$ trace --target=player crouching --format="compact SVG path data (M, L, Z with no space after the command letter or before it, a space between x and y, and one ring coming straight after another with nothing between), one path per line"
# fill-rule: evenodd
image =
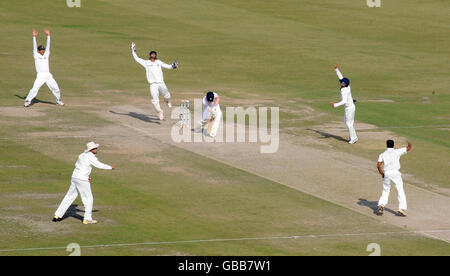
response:
M203 102L202 119L199 123L201 128L205 127L209 123L207 134L212 138L216 137L220 125L220 121L222 116L222 112L220 108L220 98L218 94L214 92L210 91L203 97Z

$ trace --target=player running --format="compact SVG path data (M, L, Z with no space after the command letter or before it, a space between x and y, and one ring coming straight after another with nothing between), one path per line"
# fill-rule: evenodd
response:
M357 142L358 138L354 126L355 110L355 106L354 101L352 97L350 85L350 81L348 78L344 78L339 69L337 64L335 64L334 67L337 75L339 79L341 90L341 101L337 103L331 103L331 107L338 107L345 104L345 115L344 120L349 132L350 139L349 140L349 144L353 144Z
M152 99L152 103L154 107L158 114L160 120L164 120L163 112L160 106L159 101L159 93L161 93L163 97L169 108L173 107L172 106L170 101L171 97L170 93L164 81L163 75L162 68L169 69L175 69L179 67L176 61L169 65L157 59L157 52L153 51L149 52L149 60L145 60L138 57L136 53L136 45L134 42L131 44L132 54L136 62L142 65L146 70L147 79L150 85L150 91Z
M389 195L390 193L391 181L394 183L398 193L398 198L399 204L398 215L406 217L407 215L406 211L407 209L407 203L405 193L403 187L403 183L400 171L400 157L410 151L412 147L412 145L409 141L407 146L399 149L394 149L394 140L389 140L386 142L387 146L387 150L379 156L377 167L379 172L383 178L383 191L378 203L378 211L379 215L383 215L385 206L388 202ZM383 170L381 167L383 164Z
M36 37L38 33L34 28L32 32L33 36L33 56L35 61L35 65L37 76L33 86L25 100L24 106L27 107L31 106L32 101L37 95L39 90L44 83L47 85L56 98L56 103L61 106L65 106L61 99L61 95L59 87L49 70L50 44L50 30L45 30L47 37L47 46L45 47L42 45L37 46Z
M114 166L107 165L100 162L95 155L97 154L99 145L93 142L90 142L86 145L87 149L81 154L79 156L74 169L71 180L71 185L66 195L54 215L53 222L57 222L61 221L64 215L73 202L77 197L79 192L85 208L85 212L83 222L83 224L95 224L98 222L92 219L93 197L91 189L90 174L93 166L100 169L109 170L115 170Z

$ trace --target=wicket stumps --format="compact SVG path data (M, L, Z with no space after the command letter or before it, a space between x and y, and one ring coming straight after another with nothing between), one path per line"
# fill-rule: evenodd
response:
M190 100L182 100L180 106L180 123L181 125L186 127L190 127L191 123Z

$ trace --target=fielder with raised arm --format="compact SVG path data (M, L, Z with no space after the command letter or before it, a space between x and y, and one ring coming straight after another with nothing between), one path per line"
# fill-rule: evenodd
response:
M38 33L34 28L32 32L33 36L33 56L35 61L35 65L37 76L33 86L25 100L24 106L27 107L31 106L32 101L37 95L39 90L44 83L47 85L56 98L56 103L61 106L65 106L61 99L61 95L59 87L57 83L50 72L49 68L50 46L50 30L45 30L47 37L47 46L45 47L42 45L37 46L36 37Z
M389 140L386 142L387 146L387 150L383 153L379 155L377 166L378 170L381 175L383 179L383 191L378 203L378 211L379 215L383 215L385 206L387 205L390 192L391 185L391 181L394 183L398 193L398 198L399 204L398 215L406 217L407 215L406 211L407 209L407 205L406 196L404 191L402 177L400 171L400 157L410 151L412 147L412 145L409 141L407 146L399 149L394 149L394 140ZM383 169L380 167L383 166Z
M66 195L54 215L53 222L60 222L67 210L78 196L78 192L80 194L85 210L83 224L95 224L98 222L92 219L93 199L92 190L91 192L90 174L93 166L100 169L109 170L115 170L114 166L107 165L100 162L95 155L98 153L99 144L90 141L87 145L87 149L81 154L79 156L74 169L71 180L71 185Z
M335 64L334 67L337 75L339 79L341 89L340 94L341 92L341 101L337 103L331 103L331 107L338 107L345 104L345 115L344 120L347 127L349 131L349 144L353 144L357 142L358 138L354 127L355 111L356 108L354 102L351 91L350 85L350 81L348 78L344 78L339 69L337 64Z
M217 136L217 133L220 125L220 121L222 116L222 113L220 107L220 98L218 94L214 92L210 91L203 97L203 101L202 120L199 122L202 129L209 121L208 135L213 138Z
M150 86L150 91L152 99L152 103L154 107L158 114L160 120L164 119L163 111L160 106L159 101L159 93L161 93L163 97L169 108L173 107L172 106L170 101L171 97L170 93L164 81L163 75L162 68L169 69L174 69L178 68L178 64L175 60L171 65L169 65L157 59L157 52L153 51L149 52L149 60L145 60L138 57L136 53L136 46L134 41L131 46L133 56L136 62L142 65L146 70L147 79Z

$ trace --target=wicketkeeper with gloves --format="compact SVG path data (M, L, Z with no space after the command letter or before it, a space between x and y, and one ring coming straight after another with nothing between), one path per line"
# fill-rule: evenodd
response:
M169 108L173 107L172 106L170 101L171 99L171 95L164 81L163 73L161 68L170 69L174 69L178 68L178 64L176 60L170 65L169 65L157 59L157 52L153 51L149 52L149 60L145 60L138 57L136 53L136 45L134 42L131 44L132 54L136 62L142 65L146 70L146 74L148 82L150 85L150 91L152 99L152 103L154 107L158 114L160 120L164 119L163 111L160 106L159 101L159 93L161 93L163 97Z

